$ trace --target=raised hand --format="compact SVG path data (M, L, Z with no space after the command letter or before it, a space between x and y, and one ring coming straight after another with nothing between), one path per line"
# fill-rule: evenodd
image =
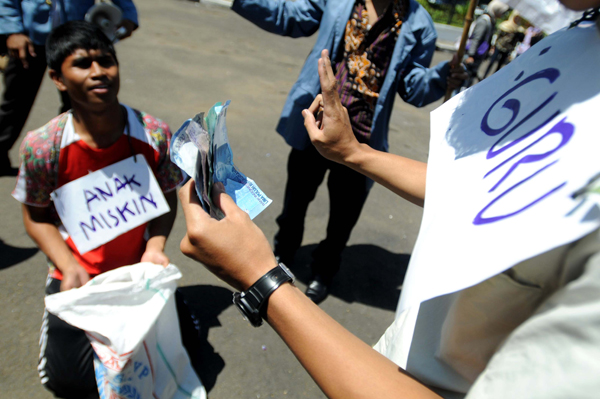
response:
M309 109L303 111L304 123L313 144L322 156L330 160L340 163L347 161L360 146L353 133L346 108L342 105L337 92L337 82L331 66L331 62L327 50L323 50L318 63L318 70L322 93L315 98Z

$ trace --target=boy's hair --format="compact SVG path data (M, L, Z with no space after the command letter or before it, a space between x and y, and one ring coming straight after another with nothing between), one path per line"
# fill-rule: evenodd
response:
M112 43L97 25L84 21L70 21L53 29L49 35L46 42L46 57L49 68L55 70L59 75L61 72L61 66L65 59L78 49L91 50L100 50L111 54L118 63L115 51Z

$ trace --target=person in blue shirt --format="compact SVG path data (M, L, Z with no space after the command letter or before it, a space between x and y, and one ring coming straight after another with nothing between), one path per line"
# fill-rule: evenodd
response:
M234 0L232 10L267 31L284 36L297 37L310 36L318 30L318 38L288 96L277 128L278 132L292 148L287 165L288 176L282 213L277 219L279 229L274 240L274 251L282 262L291 264L302 241L306 211L328 171L328 186L330 201L330 212L326 237L313 252L312 273L306 293L317 304L327 297L330 285L341 264L341 254L359 217L372 184L369 178L322 158L312 146L303 124L302 110L308 108L320 89L316 65L322 49L328 49L331 54L342 104L348 109L353 131L358 140L377 150L388 151L388 127L396 92L405 101L420 108L442 97L448 86L459 87L467 76L462 66L452 69L447 61L429 68L435 49L437 34L430 16L415 0L295 0Z
M9 175L16 175L16 169L12 168L8 155L9 151L18 138L26 121L42 81L46 68L45 45L46 39L53 26L72 20L83 20L87 11L95 4L95 0L0 0L0 49L9 55L9 60L4 72L4 90L0 106L0 176ZM137 12L134 3L130 0L114 0L113 3L123 11L123 19L120 25L125 31L122 38L130 36L138 26ZM71 105L67 95L61 93L62 106L59 113L67 111Z

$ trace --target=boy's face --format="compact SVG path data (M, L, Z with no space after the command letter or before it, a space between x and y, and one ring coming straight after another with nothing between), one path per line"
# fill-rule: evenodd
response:
M61 68L60 75L51 69L50 75L57 87L61 91L67 91L72 102L85 106L102 105L112 104L118 102L117 97L120 85L119 72L118 66L116 60L110 53L100 50L93 50L77 49L63 61Z

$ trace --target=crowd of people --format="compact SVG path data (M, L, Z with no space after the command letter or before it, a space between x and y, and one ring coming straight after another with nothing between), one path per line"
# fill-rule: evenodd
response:
M507 5L497 0L493 0L488 5L485 11L475 22L468 41L465 62L469 76L464 86L468 87L486 78L492 71L496 72L518 56L522 54L533 45L543 38L544 34L542 30L533 26L519 14L518 10L513 10L505 21L498 24L497 19L504 17L509 10ZM479 70L481 66L487 60L487 66L482 75Z
M415 0L234 0L232 10L268 32L294 37L319 34L285 103L277 131L290 146L285 195L272 248L264 234L217 184L212 198L226 217L217 221L202 210L192 180L178 190L188 232L181 242L182 253L197 261L238 290L234 302L256 327L265 320L274 328L329 398L419 398L594 397L597 387L595 355L599 352L600 237L598 230L554 250L543 268L532 268L527 260L481 283L437 300L435 304L402 310L374 349L359 340L317 306L327 297L334 277L342 269L341 256L374 181L420 207L425 204L427 164L387 152L390 117L396 95L416 107L427 105L474 77L490 45L496 19L509 10L507 6L494 0L476 24L464 65L456 59L430 67L437 35L431 18ZM177 189L184 177L169 158L170 128L161 120L119 102L120 77L118 59L112 43L98 27L82 19L93 2L0 0L0 28L10 60L4 72L4 90L0 114L0 165L3 175L13 173L7 153L20 134L46 69L63 99L61 113L42 127L26 134L20 148L20 163L13 197L20 202L26 231L48 259L49 271L46 294L77 288L101 273L141 261L169 265L165 245L177 213ZM94 171L140 156L147 160L171 211L82 254L62 225L51 200L53 191ZM46 312L43 319L38 372L43 385L60 398L98 398L92 360L94 352L84 332ZM327 171L330 206L327 236L312 253L311 276L304 294L295 285L286 265L292 265L302 241L306 211ZM499 27L506 34L496 40L498 69L505 63L510 47L525 42L528 34L520 29L517 12ZM495 287L498 280L510 278L523 284L522 276L544 292L536 301ZM125 37L139 26L132 1L113 1L123 9ZM562 0L571 9L583 10L600 7L599 0ZM416 324L428 332L414 339ZM257 301L244 300L252 294Z

